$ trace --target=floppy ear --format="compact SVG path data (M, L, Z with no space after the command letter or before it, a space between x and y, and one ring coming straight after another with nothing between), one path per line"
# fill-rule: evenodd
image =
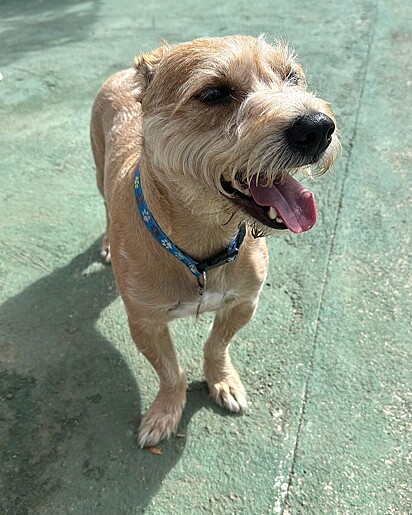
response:
M138 55L134 60L134 65L136 81L136 86L135 93L139 102L142 98L146 89L149 85L155 74L157 67L170 48L166 43L160 47L154 50Z

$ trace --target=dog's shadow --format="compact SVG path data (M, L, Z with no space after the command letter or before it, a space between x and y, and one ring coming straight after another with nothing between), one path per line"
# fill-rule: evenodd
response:
M156 455L136 447L136 432L141 415L141 406L137 371L132 373L126 359L116 347L116 320L105 320L113 337L108 339L95 327L103 311L118 296L111 269L97 262L98 242L73 259L68 265L39 280L3 304L0 311L1 340L0 419L1 468L0 475L0 508L7 513L19 513L51 511L57 513L71 510L78 513L99 513L140 512L147 506L164 478L180 457L185 447L186 438L175 438L161 445L163 454ZM179 429L179 433L186 433L192 415L203 406L212 407L205 384L198 382L189 386L188 401Z

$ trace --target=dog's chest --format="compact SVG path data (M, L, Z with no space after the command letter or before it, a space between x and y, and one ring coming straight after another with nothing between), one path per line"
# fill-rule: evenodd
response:
M199 313L210 311L215 311L224 307L234 302L236 298L236 293L232 291L223 292L207 291L203 295L200 304ZM198 312L198 308L200 297L198 297L194 300L179 302L176 307L169 310L169 314L174 318L179 318L196 314Z

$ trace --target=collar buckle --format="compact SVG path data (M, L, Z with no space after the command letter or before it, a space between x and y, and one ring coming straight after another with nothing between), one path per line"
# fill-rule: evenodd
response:
M216 268L232 261L237 257L239 250L236 246L233 250L226 250L220 253L209 260L206 260L197 264L197 269L202 273L214 268Z
M233 240L228 249L226 249L212 258L204 261L197 264L197 269L202 273L214 268L218 267L235 260L239 252L240 247L243 241L246 234L246 225L242 224L239 228L236 238Z

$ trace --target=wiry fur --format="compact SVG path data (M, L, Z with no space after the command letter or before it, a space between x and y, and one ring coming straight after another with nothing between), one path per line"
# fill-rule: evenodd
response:
M245 391L237 373L231 364L228 349L231 338L253 315L257 306L259 293L267 272L268 258L264 239L254 239L254 235L276 233L238 208L222 185L222 181L228 181L237 189L245 188L256 175L269 185L297 172L322 174L330 167L340 149L336 132L329 147L314 166L309 169L303 159L289 149L283 136L286 129L304 112L319 111L334 119L330 106L307 90L303 72L294 55L282 41L273 47L263 37L232 36L223 38L201 39L173 46L166 45L135 58L134 68L114 75L103 86L94 103L91 127L92 146L96 164L98 187L105 200L107 212L107 231L101 250L107 261L112 260L115 277L127 310L132 337L138 347L156 369L160 382L159 394L143 419L138 442L142 446L155 444L175 432L185 401L185 376L179 365L167 327L168 322L177 316L196 312L198 297L196 280L187 268L162 248L149 233L138 214L133 193L134 170L140 159L142 185L147 203L155 219L176 245L195 259L202 260L220 251L228 245L241 222L248 223L247 234L236 261L208 273L207 291L211 294L202 308L216 311L215 320L205 346L205 375L214 401L233 411L242 411L246 406ZM199 101L199 96L205 88L226 85L234 90L233 101L223 106L211 106Z

